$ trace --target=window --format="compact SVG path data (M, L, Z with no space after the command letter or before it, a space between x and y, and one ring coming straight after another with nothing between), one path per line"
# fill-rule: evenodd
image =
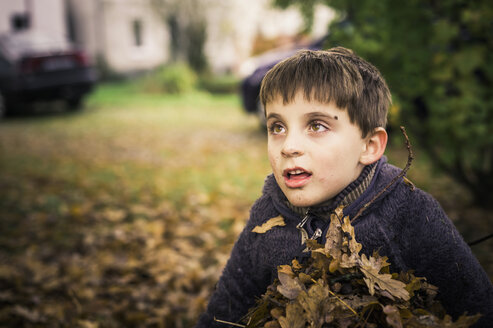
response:
M142 33L142 21L139 19L137 19L132 22L133 37L135 46L140 47L138 46L142 46L143 42Z
M29 14L25 13L18 13L11 15L11 27L13 31L19 31L27 29L30 27L30 18Z

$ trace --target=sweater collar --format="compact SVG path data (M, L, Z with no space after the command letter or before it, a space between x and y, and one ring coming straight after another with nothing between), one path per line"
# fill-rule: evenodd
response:
M346 206L350 205L352 203L363 194L363 192L367 189L375 174L377 163L373 163L364 167L358 178L352 182L337 195L333 198L328 200L321 204L310 207L299 207L292 205L285 197L285 204L294 212L304 217L308 211L322 218L328 218L331 212L337 207L341 205Z
M391 169L392 173L382 175L380 172L386 163L386 158L384 155L377 163L370 165L370 169L374 165L373 174L371 180L368 176L370 172L366 171L369 167L365 167L363 171L357 179L350 184L334 198L332 202L319 205L317 209L317 216L320 213L329 213L333 211L343 200L347 195L351 194L348 199L353 201L345 207L344 214L349 215L362 206L366 202L373 197L373 191L376 187L378 191L385 186L396 173ZM285 219L299 220L301 215L296 212L288 206L287 199L277 183L272 173L266 179L263 189L263 194L271 199L274 206ZM367 177L369 184L365 191L362 185L362 194L358 197L359 191L352 195L351 191L359 185L358 181L365 178ZM357 200L352 200L353 196Z

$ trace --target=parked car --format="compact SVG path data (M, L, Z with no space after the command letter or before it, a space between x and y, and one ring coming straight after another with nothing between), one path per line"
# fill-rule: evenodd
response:
M91 66L85 53L64 40L55 40L41 34L30 31L25 31L0 35L0 115L15 112L17 104L34 102L40 100L65 100L69 109L78 109L83 99L91 90L97 79L96 69Z
M267 72L276 64L282 60L294 54L301 49L305 49L318 50L322 49L327 38L327 36L325 36L307 44L298 44L288 49L270 51L256 58L255 57L256 69L244 79L241 84L241 96L244 109L248 112L257 114L262 124L265 124L265 116L263 107L259 99L260 86L263 79Z

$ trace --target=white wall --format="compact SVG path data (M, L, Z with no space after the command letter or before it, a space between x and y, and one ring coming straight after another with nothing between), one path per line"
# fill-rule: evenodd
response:
M166 27L162 20L152 11L152 8L147 0L115 0L111 1L105 1L104 14L104 47L108 64L114 69L118 71L148 69L152 68L164 62L168 59L169 51L169 41ZM133 22L138 19L142 25L142 43L139 47L135 43L133 29Z
M41 32L44 34L52 36L56 38L66 38L67 32L65 22L65 11L64 0L0 0L0 33L11 32L11 15L28 11L31 13L31 25L30 29Z
M10 25L10 16L15 13L23 12L26 10L24 3L20 1L4 0L0 0L0 33L8 32L11 30Z
M83 45L92 57L101 56L110 69L118 73L129 73L135 71L151 69L166 62L169 57L169 40L167 28L158 16L153 11L149 0L68 0L74 15L75 24L77 28L77 41ZM142 24L142 42L140 46L135 45L132 24L134 20L140 20Z

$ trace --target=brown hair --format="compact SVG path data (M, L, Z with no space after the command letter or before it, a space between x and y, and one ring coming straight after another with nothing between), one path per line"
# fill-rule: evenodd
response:
M385 81L377 69L350 50L342 47L337 47L324 51L303 50L277 64L267 73L262 82L260 93L260 99L264 107L269 103L275 101L278 97L282 98L284 105L292 102L298 92L302 92L306 101L316 101L322 103L328 103L332 102L341 109L347 109L351 123L356 123L361 130L364 138L376 128L386 126L388 108L391 102L391 95Z

